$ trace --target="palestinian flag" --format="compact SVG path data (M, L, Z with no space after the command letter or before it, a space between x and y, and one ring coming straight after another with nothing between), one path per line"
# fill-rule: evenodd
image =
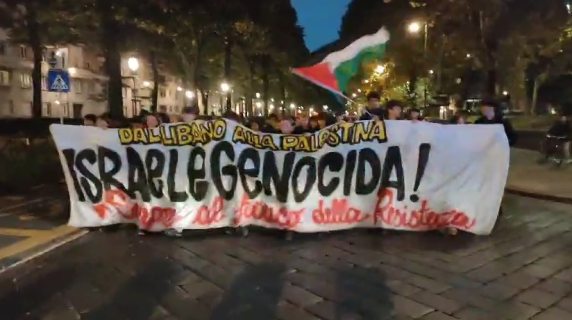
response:
M293 68L292 72L318 85L339 95L344 96L343 92L346 91L349 80L358 72L362 60L381 58L384 54L387 43L389 39L389 33L385 28L381 28L377 33L359 38L341 51L330 53L324 60L317 64L309 67Z

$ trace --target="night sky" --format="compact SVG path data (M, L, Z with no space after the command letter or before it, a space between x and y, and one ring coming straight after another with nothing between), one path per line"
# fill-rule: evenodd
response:
M351 0L292 0L292 4L297 9L299 23L304 27L306 44L311 51L315 50L324 45L337 39L342 17L346 10Z

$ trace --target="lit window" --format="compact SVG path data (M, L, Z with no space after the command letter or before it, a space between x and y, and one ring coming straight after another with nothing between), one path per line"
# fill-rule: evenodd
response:
M30 89L32 86L32 79L30 75L28 74L21 74L20 77L21 83L21 87L25 89Z
M5 86L9 86L10 84L10 72L5 70L0 70L0 85Z

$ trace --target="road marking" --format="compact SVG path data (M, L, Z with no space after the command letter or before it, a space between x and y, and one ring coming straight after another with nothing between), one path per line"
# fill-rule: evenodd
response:
M47 233L51 232L51 230L44 230L26 229L4 228L0 228L0 235L8 236L29 237L34 237L43 235Z
M44 249L34 253L11 265L5 268L0 270L0 274L17 266L27 262L40 256L65 244L75 240L90 232L86 230L82 230L78 232L73 233L66 237L62 237L61 241L57 241L50 245Z
M69 236L65 237L60 241L55 242L51 245L46 248L28 256L4 269L0 270L0 273L4 272L17 266L27 262L40 256L65 244L75 240L90 232L86 230L83 230L78 232L70 234Z
M2 207L0 208L3 212L4 211L10 210L18 208L34 203L43 201L48 199L50 198L38 198L33 200L24 202L25 203L21 203L14 205L6 207Z
M36 216L26 215L20 215L19 218L19 220L23 221L27 221L37 219L37 217Z
M27 239L13 244L4 248L0 249L0 260L6 258L19 254L31 249L40 245L45 244L56 239L73 233L77 231L77 228L70 227L66 225L47 231L35 231L37 236L33 236ZM7 230L6 228L1 230Z

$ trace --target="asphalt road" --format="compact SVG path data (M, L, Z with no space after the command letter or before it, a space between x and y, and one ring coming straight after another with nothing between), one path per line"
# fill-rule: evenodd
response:
M517 131L518 138L515 147L525 149L538 151L540 148L540 146L545 137L545 133L538 131Z

